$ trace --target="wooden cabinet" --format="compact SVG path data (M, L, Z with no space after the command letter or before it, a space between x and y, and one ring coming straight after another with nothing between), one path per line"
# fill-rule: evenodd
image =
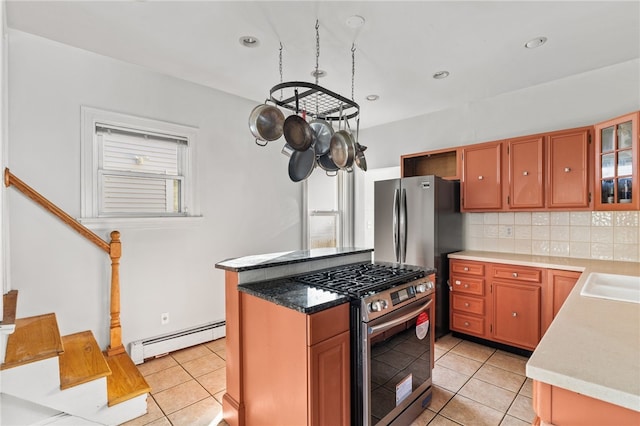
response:
M581 394L556 386L533 380L533 409L537 417L533 424L555 425L559 426L570 425L601 425L636 426L640 424L640 412Z
M508 162L508 179L505 179L508 209L516 210L561 209L585 209L590 207L590 161L591 155L590 143L592 130L591 126L513 139L506 141Z
M546 284L543 293L544 302L543 307L541 333L543 335L559 311L564 302L580 277L582 272L548 269Z
M523 209L540 208L544 207L544 138L541 136L534 136L515 139L508 141L507 145L509 178L508 181L509 189L508 193L509 195L508 204L511 209Z
M447 180L459 180L461 173L461 154L458 148L438 150L405 155L401 156L401 176L404 177L435 175Z
M497 341L526 349L534 350L540 339L541 295L542 269L509 265L492 265L492 274L491 289L493 305L492 338Z
M453 259L450 262L450 283L451 293L450 298L451 330L484 338L488 337L486 296L485 287L485 265L480 262L465 261Z
M500 210L503 206L502 201L502 142L493 142L468 146L462 149L463 172L461 190L462 201L460 208L464 211Z
M548 135L548 148L547 207L552 208L573 209L586 208L590 207L590 179L589 168L591 151L590 146L592 127L555 132Z
M596 192L595 205L595 210L638 210L640 206L640 192L638 184L639 152L639 137L638 127L640 119L640 112L635 112L595 125L596 140L595 183Z
M244 326L242 345L244 404L244 415L246 424L267 424L348 425L350 421L350 358L349 305L345 304L310 315L293 310L247 294L242 294L243 302L241 314Z

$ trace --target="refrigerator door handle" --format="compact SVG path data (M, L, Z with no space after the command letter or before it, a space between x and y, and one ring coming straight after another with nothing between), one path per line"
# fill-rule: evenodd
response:
M407 211L407 207L406 190L404 187L402 190L402 196L400 210L400 226L401 258L400 263L406 263L407 239L407 230L408 224Z
M395 189L394 193L393 212L392 230L393 234L393 241L394 251L396 262L400 262L400 250L399 231L399 227L398 223L399 219L400 211L399 189Z

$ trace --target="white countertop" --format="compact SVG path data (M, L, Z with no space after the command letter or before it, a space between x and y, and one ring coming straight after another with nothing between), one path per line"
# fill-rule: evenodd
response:
M580 292L588 276L592 272L637 276L640 287L640 263L597 260L475 251L464 251L448 255L452 258L577 271L584 272L533 353L526 366L527 377L640 412L640 304L581 296Z

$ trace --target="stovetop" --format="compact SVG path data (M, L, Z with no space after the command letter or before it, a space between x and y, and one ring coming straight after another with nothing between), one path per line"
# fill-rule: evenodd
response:
M387 290L396 286L425 276L425 270L415 266L377 262L375 263L365 263L353 264L307 274L296 277L296 281L311 286L326 289L357 298L361 298Z

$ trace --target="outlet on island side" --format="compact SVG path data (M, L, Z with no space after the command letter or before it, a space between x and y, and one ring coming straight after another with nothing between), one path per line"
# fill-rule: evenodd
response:
M161 324L164 325L165 325L169 323L169 313L167 312L161 314Z

